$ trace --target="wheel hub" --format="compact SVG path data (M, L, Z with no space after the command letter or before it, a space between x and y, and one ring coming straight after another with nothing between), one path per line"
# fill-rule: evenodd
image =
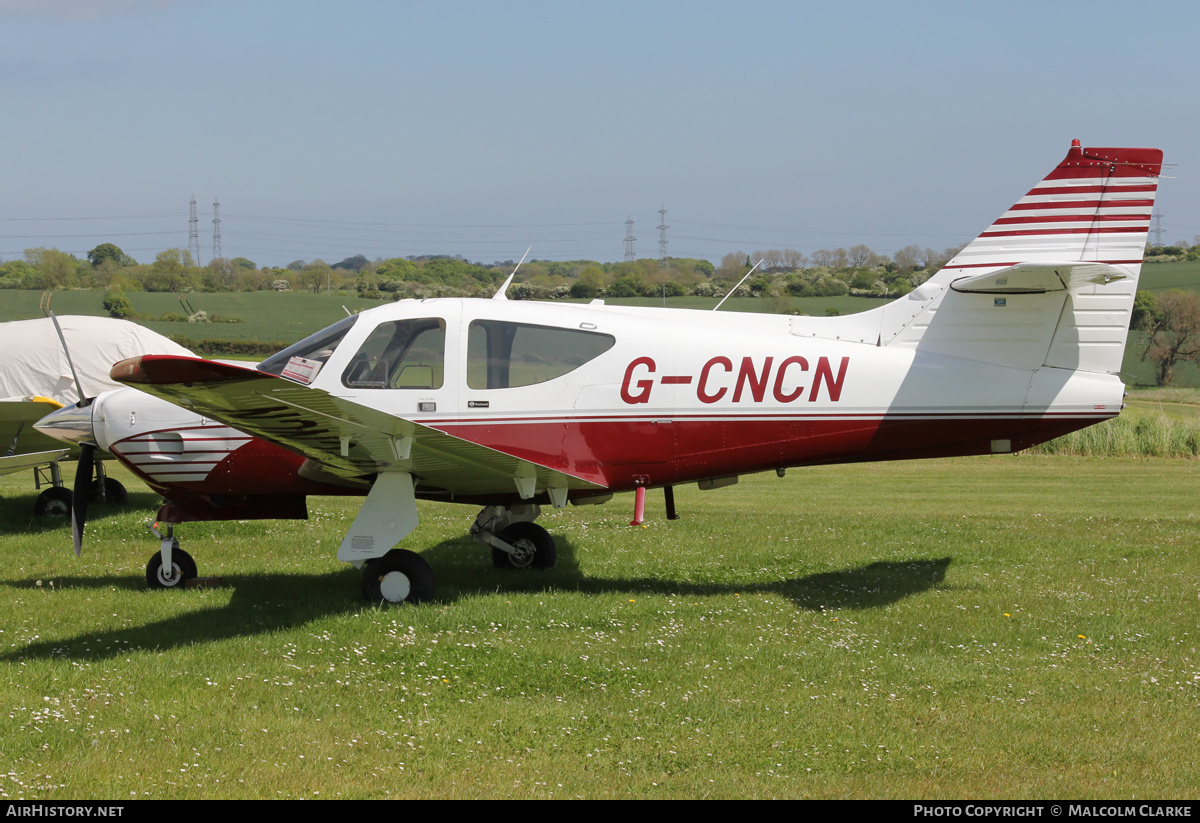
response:
M536 553L536 548L530 540L526 539L520 539L512 542L513 551L510 555L511 561L514 567L523 568L529 566L532 562Z
M396 603L404 602L408 597L411 591L411 582L405 573L398 571L391 571L379 577L379 587L381 596L389 602Z
M176 563L172 563L170 569L160 566L157 572L158 581L165 587L173 587L179 583L181 576L181 569Z

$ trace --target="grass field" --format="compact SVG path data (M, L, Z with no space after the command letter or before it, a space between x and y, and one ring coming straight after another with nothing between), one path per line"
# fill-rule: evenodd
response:
M1139 289L1155 292L1160 292L1172 289L1180 289L1188 291L1200 291L1200 261L1190 261L1186 262L1160 263L1143 265L1139 281Z
M204 573L225 577L223 589L146 592L142 569L155 544L140 526L156 503L143 489L121 513L94 512L82 560L72 556L66 525L33 520L28 477L0 478L0 526L8 534L0 561L0 757L2 798L383 797L637 797L1190 798L1200 783L1194 724L1200 706L1198 461L1014 456L821 468L750 478L719 492L679 488L680 521L667 523L653 498L646 529L628 527L632 498L551 513L541 521L556 535L560 562L552 572L523 575L492 570L483 550L463 537L473 509L422 504L423 525L404 543L430 559L440 579L437 602L417 607L367 608L357 595L358 574L332 557L358 501L314 498L311 521L187 524L180 535Z

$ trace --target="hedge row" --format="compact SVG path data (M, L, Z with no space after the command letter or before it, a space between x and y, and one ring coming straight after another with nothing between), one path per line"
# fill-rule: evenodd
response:
M208 339L194 340L185 336L173 335L169 337L174 342L204 356L265 357L288 347L291 343L287 341L262 341L254 339L242 340L230 340Z

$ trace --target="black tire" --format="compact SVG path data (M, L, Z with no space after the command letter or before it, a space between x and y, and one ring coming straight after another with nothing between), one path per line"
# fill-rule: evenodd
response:
M512 554L498 548L492 548L492 557L495 567L503 569L551 569L556 561L556 547L552 536L541 526L531 521L524 521L511 524L497 535L518 550L516 555Z
M110 477L105 477L103 481L105 502L109 505L123 505L127 502L128 494L124 486L118 481ZM100 498L101 480L97 478L92 484L89 499L93 502L99 502Z
M409 603L416 604L432 600L435 593L435 579L431 567L423 557L409 550L393 549L383 556L367 562L363 569L361 589L364 599L375 604Z
M70 516L73 495L70 489L63 486L49 487L39 494L35 501L34 508L34 513L39 516L62 517Z
M161 553L156 552L151 556L146 569L146 578L148 586L153 589L159 589L182 588L186 581L197 577L197 566L192 557L186 552L176 546L172 551L172 575L168 576L163 574Z

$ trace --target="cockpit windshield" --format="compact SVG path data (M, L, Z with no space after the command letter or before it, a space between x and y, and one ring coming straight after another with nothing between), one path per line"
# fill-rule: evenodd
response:
M278 376L286 377L304 383L310 383L357 320L360 315L351 315L336 323L267 358L257 366L258 370Z
M444 378L446 323L442 318L421 318L382 322L372 331L343 373L341 382L349 388L412 389L436 389L442 387Z

